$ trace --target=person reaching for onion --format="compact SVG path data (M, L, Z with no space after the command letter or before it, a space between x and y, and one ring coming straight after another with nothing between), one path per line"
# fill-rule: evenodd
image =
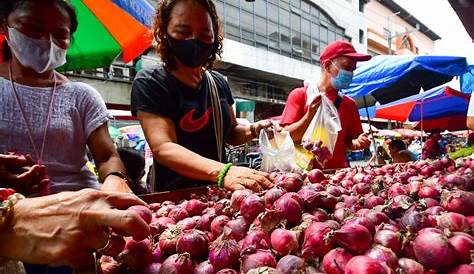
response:
M246 168L223 163L225 156L224 144L241 145L257 137L260 131L273 125L270 121L261 121L248 126L238 125L232 106L234 102L227 80L222 75L212 70L212 65L222 48L222 39L216 9L212 1L198 0L162 0L157 9L154 31L163 65L153 68L140 71L133 82L131 100L132 113L138 117L154 156L155 188L160 191L191 187L213 183L230 190L248 188L258 191L272 187L269 174Z

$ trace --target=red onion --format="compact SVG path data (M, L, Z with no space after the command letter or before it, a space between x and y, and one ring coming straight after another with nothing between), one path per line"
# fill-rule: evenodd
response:
M214 208L216 214L219 215L225 215L231 217L233 216L233 213L231 208L231 204L229 199L221 199L215 204L213 208Z
M396 253L394 254L400 255L401 253L402 240L401 235L400 233L389 230L383 229L384 230L379 230L375 233L374 238L374 243L376 243L386 247L390 249Z
M448 274L463 274L474 273L474 265L470 264L463 264L456 267L451 270L450 270Z
M181 228L180 228L176 226L172 226L167 229L160 235L158 245L159 243L160 250L167 254L172 254L176 253L176 244L182 232Z
M389 270L377 261L367 256L355 256L347 263L344 274L390 274Z
M376 226L389 221L389 217L385 214L382 212L372 211L370 211L364 216L368 219Z
M411 207L414 202L414 200L408 196L404 195L400 195L393 197L389 202L389 206L387 209L387 214L390 216L395 218L398 217Z
M370 193L371 189L371 188L370 184L362 183L358 183L354 185L353 189L357 194L361 195Z
M250 225L247 220L244 217L240 216L236 218L236 219L228 221L225 227L228 227L230 232L229 236L237 241L239 241L244 238Z
M336 221L341 223L342 222L347 218L348 218L352 217L354 213L352 210L345 208L339 208L334 211L333 217Z
M433 206L438 206L441 204L438 201L432 198L423 198L425 199L420 199L419 201L421 205L425 206L426 208L435 207Z
M152 214L151 210L147 207L142 205L135 205L130 207L127 209L133 211L136 213L148 224L150 224L152 219Z
M289 192L284 194L282 194L284 195L280 197L290 198L293 199L299 203L302 208L304 206L304 202L301 196L300 197L297 193L293 192Z
M188 253L193 258L198 258L202 257L207 254L208 247L208 243L205 235L202 231L196 230L189 230L191 231L186 231L182 233L177 241L176 248L178 253Z
M332 229L335 230L339 229L341 226L337 221L331 220L327 220L323 222L325 223L325 224Z
M161 269L161 263L152 263L145 267L144 271L143 269L143 274L159 274Z
M124 264L130 268L134 270L138 270L143 269L146 265L151 263L153 258L152 257L152 249L150 241L147 239L139 242L132 240L127 241L124 250L118 256L118 261Z
M302 258L292 255L286 255L279 260L276 267L277 269L280 273L278 274L287 274L304 273L305 267L306 269L306 264L304 260Z
M464 189L466 182L464 178L457 174L453 173L445 176L443 182L445 187L449 189L458 188Z
M407 189L407 193L411 196L415 197L418 193L422 185L422 181L416 180L412 181L410 181L406 186Z
M190 258L190 255L186 253L182 254L176 254L172 255L165 260L162 265L160 270L160 274L171 273L182 274L186 274L193 273L194 269L193 264Z
M243 255L242 260L241 267L240 269L242 273L246 273L250 270L257 268L265 266L275 268L277 263L274 256L269 252L271 251L263 250L256 250L256 252L252 254L248 255Z
M342 180L340 183L340 185L346 189L352 189L353 185L354 187L354 182L350 180Z
M435 216L438 215L442 215L440 214L446 210L443 207L439 206L432 206L434 207L430 207L425 210L425 212L429 215Z
M116 256L124 250L126 243L123 237L123 236L113 233L110 236L110 238L109 242L106 247L102 251L103 254L106 255L115 257Z
M343 274L346 266L353 256L353 255L348 252L342 248L335 248L327 253L324 257L322 263L323 268L326 274Z
M177 222L184 219L188 217L189 215L186 209L181 207L175 207L169 212L168 217L172 218L173 219Z
M318 204L318 194L316 191L309 189L301 189L298 193L299 196L303 199L304 209L308 211L311 211L317 208Z
M159 247L159 245L155 245L153 250L152 253L152 262L155 263L163 263L164 259L165 261L165 256L164 251L163 253Z
M438 190L431 186L422 186L418 192L418 197L421 198L429 198L436 199L439 197L440 193Z
M459 213L463 215L468 216L474 215L474 193L464 191L456 190L451 192L442 198L442 205L447 211Z
M158 235L160 234L166 229L170 226L175 224L175 222L172 218L166 217L161 217L157 218L152 218L152 220L150 224L150 228L153 235Z
M315 219L317 219L318 222L326 221L329 217L326 211L320 208L316 208L318 209L313 210L311 214L313 215Z
M364 199L364 207L370 209L371 209L378 205L383 205L385 202L385 200L381 197L373 195L370 195Z
M318 203L320 206L322 208L328 211L333 211L334 208L338 200L337 198L325 192L318 192L320 195L320 201L318 201Z
M396 183L389 188L388 192L388 196L391 198L392 198L399 195L406 195L407 193L406 187L403 185L399 183Z
M330 251L334 246L334 240L332 236L332 229L323 223L312 223L306 230L304 236L304 240L301 252L303 258L310 259L316 259L314 258L322 257Z
M274 230L271 234L271 245L274 251L275 251L280 255L284 256L298 251L299 247L297 232L279 228Z
M250 231L245 237L242 241L242 244L241 249L244 250L251 248L256 249L269 249L271 245L271 241L269 235L266 233L260 230Z
M264 197L265 201L265 207L268 208L272 208L275 201L281 197L284 193L284 192L282 189L278 188L274 188L270 189L266 192Z
M423 265L422 265L416 261L408 258L400 258L398 261L399 266L399 270L398 271L402 274L425 274L424 269Z
M220 270L226 268L230 268L234 266L238 263L240 252L238 244L234 239L226 239L224 234L218 238L211 244L209 254L209 261L213 266L215 270Z
M186 204L185 208L189 214L190 216L194 216L201 215L203 211L207 208L207 203L205 203L199 200L195 199L190 199Z
M195 266L194 270L194 274L215 274L216 272L214 268L211 263L208 260L203 262Z
M345 224L358 224L362 225L368 229L371 234L374 234L375 232L375 227L374 225L368 218L364 217L357 217L353 218L346 220Z
M242 201L248 196L253 193L251 190L245 189L243 190L237 190L232 193L230 200L230 202L232 210L236 212L240 210L240 206Z
M282 212L283 217L286 219L288 224L292 226L299 224L301 222L302 212L303 212L301 207L299 203L295 200L289 197L284 195L276 201L274 205L276 210Z
M310 171L309 171L307 175L308 176L308 180L312 183L319 183L324 180L326 179L326 177L322 171L318 169L314 169Z
M401 227L397 224L385 223L383 223L376 228L377 231L382 230L389 230L395 232L399 232L401 231Z
M124 270L125 266L124 265L119 263L112 258L112 257L103 255L105 256L101 256L99 263L100 263L101 267L102 274L117 274L124 273L125 269Z
M453 246L449 243L447 238L440 231L436 229L429 228L420 231L415 239L413 243L413 248L416 258L426 267L438 270L446 270L454 264L456 260L456 251Z
M366 251L365 255L374 259L381 263L385 263L388 266L393 269L396 269L398 265L398 258L396 254L390 249L380 245L376 245Z
M260 197L255 194L252 194L245 197L241 203L240 210L241 215L245 218L250 222L252 222L260 213L264 211L265 207L264 203L263 202Z
M452 232L462 232L466 231L470 229L470 226L465 216L458 213L451 212L447 212L442 214L437 218L437 222L439 227L444 229L448 229Z
M303 179L301 175L296 173L289 173L281 177L279 182L277 185L287 191L292 192L296 192L302 188L303 184Z
M349 251L356 254L362 254L371 246L372 242L372 236L368 229L362 225L356 224L349 224L343 225L340 229L334 232L334 236L336 241L340 246L345 248Z
M414 232L417 232L424 228L432 226L431 225L431 223L426 213L421 211L418 211L415 206L413 206L408 210L407 210L403 216L400 221L400 223L404 229Z
M195 228L197 225L198 220L199 222L200 217L196 216L192 217L189 217L184 219L180 221L175 225L179 226L182 230L187 230Z
M449 243L453 246L456 251L457 257L459 262L464 263L471 263L471 253L473 249L474 251L474 239L471 235L464 233L455 233L455 235L448 239Z
M222 234L224 226L230 221L230 218L228 216L224 215L219 215L221 216L218 216L211 222L210 229L213 235L216 237L220 236Z
M158 217L167 217L170 211L176 207L175 205L170 205L166 206L164 205L156 211L155 216Z
M210 231L211 229L211 224L212 222L217 216L214 211L210 211L201 216L201 217L197 223L196 226L196 228L202 231Z
M238 274L239 272L233 269L227 268L225 269L223 269L217 272L216 274Z

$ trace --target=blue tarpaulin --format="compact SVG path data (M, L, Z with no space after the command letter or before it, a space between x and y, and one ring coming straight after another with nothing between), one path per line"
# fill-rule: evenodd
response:
M466 115L468 107L470 95L452 89L446 85L437 87L425 92L408 97L394 102L376 107L375 117L401 121L404 122L408 120L412 122L417 121L453 116L462 114Z
M392 56L380 55L367 62L362 63L355 71L353 80L350 86L341 92L348 96L358 100L359 105L365 105L359 100L365 96L369 105L373 105L377 101L384 104L398 100L419 93L421 89L428 90L448 82L455 76L460 76L467 72L467 65L466 58L462 57L444 56Z
M138 21L149 28L151 28L153 21L155 10L152 5L145 0L113 0L114 3L119 6L132 16Z
M465 93L470 93L474 92L474 65L470 65L468 68L468 72L467 72L461 76L460 80L461 86L461 91Z

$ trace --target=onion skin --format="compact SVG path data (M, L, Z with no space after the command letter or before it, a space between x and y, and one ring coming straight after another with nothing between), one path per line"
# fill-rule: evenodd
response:
M196 230L189 230L182 233L177 241L176 248L179 254L187 253L193 258L199 258L207 255L208 251L208 244L206 236L202 231Z
M381 245L391 249L391 250L396 253L394 254L401 255L402 241L401 235L400 233L389 230L380 230L375 233L374 238L374 242Z
M365 255L374 259L380 262L380 263L384 263L392 269L396 269L398 266L398 258L396 254L390 249L380 245L374 245L373 247L368 250L365 254Z
M238 244L235 240L231 239L227 239L222 236L217 239L212 243L210 247L209 258L210 263L212 264L215 270L219 270L236 266L239 260L240 252Z
M372 236L368 229L362 225L356 224L350 224L348 225L344 225L338 230L334 232L334 234L336 241L340 246L345 248L352 253L357 254L363 254L371 246L372 242Z
M398 271L403 274L425 274L423 265L414 260L407 258L401 258L397 261L399 266Z
M262 212L264 211L265 207L264 203L263 202L260 197L259 197L255 194L251 194L246 197L242 202L240 208L240 214L250 222L253 222L256 217Z
M457 257L459 262L469 264L467 263L471 263L471 250L474 250L474 239L471 235L464 233L454 233L454 237L453 235L448 241L453 246L456 251Z
M241 272L246 273L250 270L261 267L266 267L264 266L275 268L277 264L276 260L270 252L265 250L257 250L253 253L249 255L244 255L242 258L241 268Z
M451 212L447 212L442 214L437 218L437 222L438 226L442 229L448 229L452 232L467 232L470 228L467 218L463 215L458 213Z
M298 238L295 232L289 230L278 228L273 231L271 235L271 244L273 249L279 254L283 256L286 255L297 252L299 248Z
M184 274L193 273L194 269L193 264L190 258L189 254L183 253L185 254L176 254L172 255L165 260L162 265L159 273L162 274L167 274L171 273L178 274Z
M287 221L289 225L293 226L298 225L301 221L301 219L303 211L301 206L300 205L296 200L284 195L276 201L274 205L276 210L282 212L283 216Z
M441 204L447 211L451 212L455 212L461 214L465 216L469 216L474 215L474 193L464 191L456 190L451 192L442 198L442 202Z
M470 264L462 264L464 265L460 265L449 271L448 274L463 274L474 273L474 265Z
M194 274L215 274L216 272L214 269L214 268L211 263L207 260L196 265L194 269Z

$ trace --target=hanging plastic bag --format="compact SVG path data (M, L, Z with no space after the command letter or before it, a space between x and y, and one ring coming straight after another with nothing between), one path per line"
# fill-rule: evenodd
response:
M332 102L321 92L321 103L314 117L303 136L301 146L297 146L297 153L296 160L299 167L308 170L314 168L315 164L319 167L324 168L326 164L332 157L337 139L338 133L341 129L341 125L339 117L338 111Z
M259 142L262 158L261 170L267 172L280 171L291 172L299 169L295 161L295 152L296 154L295 146L288 131L284 130L280 132L273 128L260 131Z

